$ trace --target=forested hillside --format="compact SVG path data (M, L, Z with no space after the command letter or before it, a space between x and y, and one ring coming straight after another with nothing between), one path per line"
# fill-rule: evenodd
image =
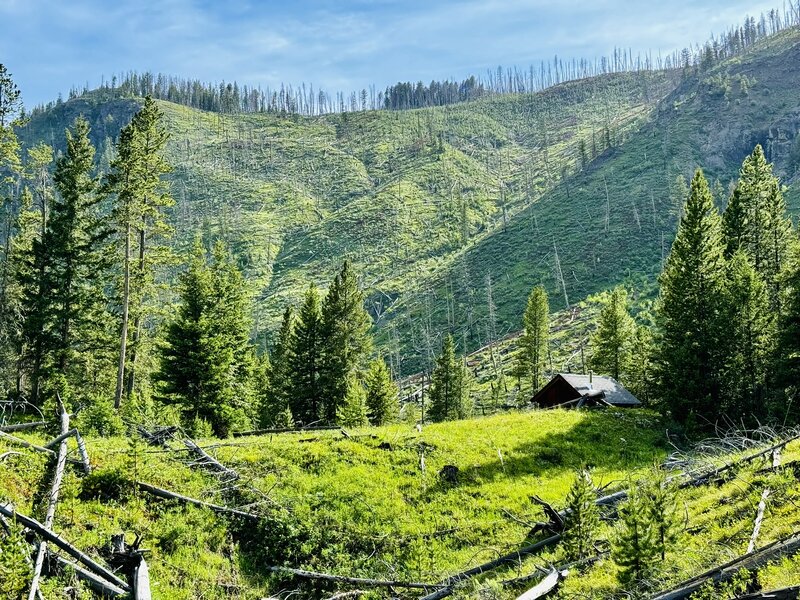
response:
M718 204L725 204L731 181L743 158L756 143L762 143L785 183L791 184L800 156L796 140L800 116L792 95L797 84L798 32L790 28L756 44L749 51L706 70L697 67L666 72L621 73L563 84L539 93L498 96L450 106L398 112L370 111L315 117L209 113L162 102L171 136L168 148L176 206L171 212L179 246L186 248L196 231L225 237L257 293L257 328L269 339L286 302L296 304L308 281L328 282L344 257L351 260L368 292L370 308L396 373L411 372L429 363L441 332L450 330L469 350L518 327L525 296L531 285L542 282L564 307L625 278L652 283L670 246L683 193L675 180L702 164L716 185ZM101 162L110 160L111 142L139 105L136 100L104 100L100 93L77 98L35 116L21 134L27 145L39 140L63 147L62 131L79 113L88 117ZM487 288L497 311L488 314Z

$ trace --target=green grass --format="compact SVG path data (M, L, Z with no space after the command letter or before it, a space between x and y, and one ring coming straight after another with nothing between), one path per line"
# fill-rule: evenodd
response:
M69 472L54 526L69 541L93 555L101 557L112 533L139 534L148 554L155 598L258 598L297 587L300 582L266 572L267 565L280 564L344 575L433 582L531 543L525 523L546 518L529 497L537 495L561 509L576 468L591 467L596 486L612 491L646 475L668 452L662 419L647 410L571 411L512 412L484 418L426 426L422 432L404 424L349 432L350 439L337 432L311 432L202 442L221 462L240 471L244 488L258 490L234 499L220 492L220 483L209 474L188 468L179 459L180 455L141 445L134 453L125 438L88 439L95 474L86 479ZM679 503L685 507L686 528L678 547L653 573L650 588L666 587L745 552L758 501L765 485L772 490L759 545L784 537L800 529L800 484L792 470L758 474L766 461L757 461L721 481L680 492ZM22 512L41 515L48 478L43 456L26 451L0 463L0 499L13 501ZM203 509L189 508L136 494L123 484L118 493L115 475L123 467L134 478L209 501L238 504L255 501L266 522L259 528L228 522ZM563 560L561 548L556 547L460 586L455 597L472 598L479 593L502 599L515 597L521 590L499 586L498 582ZM606 598L621 591L614 564L609 559L571 575L563 585L559 597ZM758 578L766 588L800 582L798 560L789 558L762 568ZM447 464L458 467L458 483L443 482L437 473ZM800 459L800 443L792 443L783 454L785 462ZM334 589L303 587L305 595L327 597ZM604 523L598 537L607 540L615 537L613 522ZM45 591L53 594L65 580L48 578ZM735 457L720 455L711 462L730 460ZM9 446L0 441L0 453Z

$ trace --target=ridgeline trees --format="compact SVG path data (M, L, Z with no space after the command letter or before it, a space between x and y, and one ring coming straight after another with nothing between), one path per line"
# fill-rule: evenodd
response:
M541 387L543 374L548 360L550 322L548 298L544 287L540 285L533 288L529 296L523 318L523 333L520 339L518 372L521 378L527 379L530 383L532 392L536 392Z

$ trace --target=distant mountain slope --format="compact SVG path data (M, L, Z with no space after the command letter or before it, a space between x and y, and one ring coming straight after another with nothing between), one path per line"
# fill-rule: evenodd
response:
M385 348L405 373L417 368L438 344L438 334L449 329L472 349L503 333L517 328L527 292L538 281L549 287L554 309L629 277L652 283L674 234L680 199L670 192L674 179L701 164L726 187L745 154L761 141L787 181L797 165L798 98L800 34L790 29L757 45L754 49L705 73L655 72L613 74L561 85L536 94L499 96L451 106L410 111L372 111L311 118L265 114L220 115L163 102L172 134L169 150L174 172L176 243L184 247L197 232L227 238L257 291L259 328L270 331L285 302L296 302L309 281L326 284L345 257L353 261L362 276ZM136 109L137 100L111 99L99 92L63 103L34 117L21 136L28 144L40 139L62 146L63 130L77 114L85 114L92 124L102 166L110 159L109 144ZM487 275L491 279L496 318L488 318Z

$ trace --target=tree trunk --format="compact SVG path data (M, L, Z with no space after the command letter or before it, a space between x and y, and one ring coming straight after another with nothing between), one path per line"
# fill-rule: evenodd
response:
M135 382L135 375L137 360L138 350L141 338L141 331L142 327L141 316L141 305L136 313L134 319L134 337L131 352L131 359L128 366L128 374L126 395L129 399L133 394ZM146 234L144 226L144 217L142 227L139 231L139 254L138 258L139 266L139 276L143 278L145 267L145 254Z
M130 243L131 227L128 223L126 230L125 239L124 270L124 274L122 310L122 324L120 338L120 347L117 378L114 406L117 410L120 408L124 382L127 343L129 312L130 292Z

